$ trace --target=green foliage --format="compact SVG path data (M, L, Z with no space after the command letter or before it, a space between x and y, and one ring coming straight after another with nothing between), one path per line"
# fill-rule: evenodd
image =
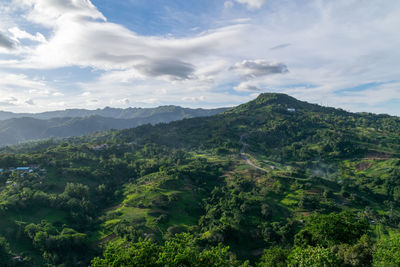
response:
M290 254L288 257L288 266L291 267L333 267L337 266L337 267L341 266L339 260L336 255L327 248L319 247L308 247L302 248L297 246Z
M272 248L265 250L257 266L262 267L286 267L287 265L287 259L290 252L289 250L281 248L282 247L272 247Z
M315 246L319 246L328 247L334 245L343 243L352 244L356 242L363 235L368 233L370 229L368 221L364 218L358 218L354 213L345 211L340 213L332 213L328 215L314 214L306 219L305 227L295 236L295 245L300 247Z
M40 224L30 224L25 227L25 233L32 241L35 246L42 251L44 258L50 263L56 264L68 262L70 263L74 261L76 254L79 254L80 250L85 248L85 241L86 235L78 232L70 228L64 228L60 231L56 229L53 225L43 220Z
M16 255L32 258L31 266L88 264L104 245L112 243L107 249L103 259L97 258L92 262L98 266L119 266L168 265L219 266L240 264L233 257L263 266L280 266L305 264L339 264L343 266L370 266L376 239L370 232L369 224L384 229L396 229L400 223L399 196L400 119L384 115L356 114L302 102L283 94L261 94L257 99L215 116L183 120L167 124L147 125L123 131L113 131L62 140L48 140L23 146L3 148L0 158L0 167L6 170L0 174L0 234L6 238ZM377 262L397 254L389 250L397 244L382 240L373 260ZM41 166L30 173L19 173L9 167L37 165ZM249 165L240 152L244 142L249 145L244 149L250 161L265 170L258 170ZM194 235L181 234L188 231ZM296 108L294 113L287 108Z
M12 256L8 243L4 237L0 237L0 262L5 266L9 266L7 265L11 264Z
M394 234L379 241L377 245L377 248L373 256L373 260L374 266L385 267L389 267L399 266L400 264L400 234Z
M150 240L142 240L133 244L127 244L125 243L121 246L113 243L109 244L104 253L104 259L96 258L92 261L92 267L111 266L117 267L120 266L192 266L196 267L217 266L239 266L239 262L235 260L229 252L229 248L221 245L207 249L202 249L196 244L196 240L191 234L183 233L176 236L166 241L164 245L158 245Z
M365 235L360 238L360 239L356 244L352 245L347 244L343 244L335 246L331 249L338 257L342 262L343 266L372 266L373 242L369 236Z
M63 138L71 136L80 136L86 134L113 129L123 129L135 127L139 125L148 124L164 123L177 120L202 116L209 116L217 114L224 111L224 108L216 109L192 109L175 106L164 106L156 108L148 108L144 109L140 108L118 109L108 108L101 110L72 110L49 112L34 114L5 114L0 114L0 146L8 145L20 143L22 141L41 139L52 137Z
M149 240L139 240L138 242L131 245L128 244L118 245L114 243L110 243L107 247L104 253L104 259L96 258L93 259L91 265L92 267L125 266L150 266L158 266L157 264L158 256L160 252L160 247L156 244Z

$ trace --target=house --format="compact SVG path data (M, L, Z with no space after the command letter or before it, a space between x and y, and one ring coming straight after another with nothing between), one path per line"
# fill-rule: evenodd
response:
M10 180L7 180L6 183L6 185L17 186L17 183L14 182Z
M96 145L92 146L92 149L96 151L98 151L103 150L108 148L108 145L106 144L102 144L100 145Z
M25 259L21 256L15 256L14 258L13 256L13 261L18 262L23 262L24 260Z
M296 112L296 109L294 108L288 108L287 111L292 112Z
M24 172L28 172L31 171L30 167L18 167L17 166L16 171Z

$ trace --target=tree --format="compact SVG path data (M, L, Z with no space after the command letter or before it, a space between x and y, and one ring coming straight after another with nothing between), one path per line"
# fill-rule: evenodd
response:
M400 234L394 234L390 236L386 238L385 238L378 242L376 251L373 255L373 260L374 266L381 267L389 267L400 266Z
M127 244L121 245L123 246L111 242L107 247L104 253L104 259L94 258L91 263L91 267L105 267L112 266L116 267L123 266L130 266L134 267L138 266L158 266L157 261L160 250L159 246L150 240L139 240L138 242L131 245Z
M202 250L196 243L196 239L190 234L182 233L168 240L162 245L158 245L149 239L143 240L133 244L127 243L120 245L111 242L104 253L104 259L97 258L93 259L91 267L101 267L112 266L116 267L129 266L188 266L199 267L220 266L224 267L239 266L239 261L237 261L229 251L229 247L220 245Z
M340 267L340 262L336 255L329 249L317 246L319 247L307 247L305 248L297 247L293 249L288 258L288 266L291 267Z
M353 245L345 244L334 246L332 249L345 266L372 266L372 258L373 244L369 236L365 235L360 238L360 239L357 243Z
M259 267L286 267L287 265L286 263L288 255L290 251L287 250L280 247L272 247L271 249L265 250L262 256L260 262L256 265Z
M10 250L9 245L5 238L1 237L0 238L0 263L3 264L5 265L3 266L7 266L10 264L12 257L11 251Z
M340 213L332 213L328 215L315 214L307 218L305 227L295 236L295 245L300 247L315 246L319 246L328 247L334 245L345 243L350 244L354 244L363 235L369 232L370 229L368 221L364 218L358 218L351 212L345 211Z

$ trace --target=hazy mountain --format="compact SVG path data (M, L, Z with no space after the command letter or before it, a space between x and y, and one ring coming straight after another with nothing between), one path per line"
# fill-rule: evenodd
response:
M34 114L21 114L1 112L0 116L4 119L0 121L0 145L6 145L15 144L26 141L53 137L58 138L73 136L78 136L98 131L105 131L111 129L123 129L135 127L144 124L151 124L164 123L189 118L214 115L225 110L224 108L216 109L192 109L173 106L163 106L156 108L137 108L121 109L109 108L94 110L79 110L79 109L49 112ZM7 117L13 117L5 120L3 120Z
M225 110L225 108L213 109L203 109L199 108L197 109L185 108L171 105L169 106L162 106L154 108L128 108L124 109L107 107L103 109L90 110L84 109L69 109L56 111L52 111L40 113L16 113L0 111L0 120L5 120L15 118L19 118L28 117L38 119L67 118L77 117L100 116L105 117L122 119L145 118L153 117L154 118L159 118L159 122L176 120L177 116L181 119L184 118L189 118L201 116L208 116L216 114Z

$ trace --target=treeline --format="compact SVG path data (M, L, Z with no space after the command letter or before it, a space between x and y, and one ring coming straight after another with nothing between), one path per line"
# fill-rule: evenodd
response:
M150 239L140 240L135 243L126 242L110 243L104 253L103 258L96 258L92 260L92 267L105 266L219 266L252 266L278 267L291 266L295 267L346 266L398 266L400 262L400 234L395 234L376 242L372 240L369 222L364 218L360 218L350 212L343 212L326 215L316 214L307 218L302 229L294 237L294 244L286 246L272 246L264 251L259 261L254 263L238 260L228 247L220 243L215 246L206 245L204 238L189 234L178 234L161 244L154 242Z

